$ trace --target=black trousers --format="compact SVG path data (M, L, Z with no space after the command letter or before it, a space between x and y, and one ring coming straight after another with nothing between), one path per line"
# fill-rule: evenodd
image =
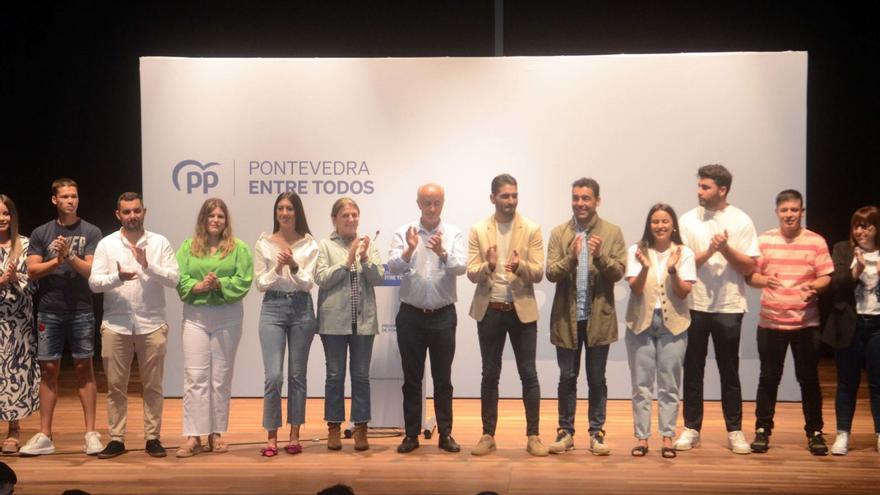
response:
M805 420L805 430L808 435L823 429L822 400L817 369L818 357L816 335L818 330L816 326L795 330L777 330L757 327L757 341L760 360L760 375L756 401L756 428L763 428L769 432L773 430L775 409L778 389L783 373L787 348L791 347L794 361L796 377L801 389L802 407Z
M702 428L704 376L709 337L712 338L721 384L722 409L727 431L737 431L742 429L742 396L738 370L739 366L739 351L743 313L710 313L692 310L684 363L683 380L683 412L685 427L698 430Z
M397 339L404 377L403 394L403 404L406 435L414 437L419 435L422 429L422 384L424 375L426 354L430 352L431 370L434 388L434 406L439 435L443 436L451 434L452 426L452 407L453 387L451 381L451 368L455 352L455 336L457 321L457 314L453 304L434 312L427 313L406 303L402 303L396 318Z
M522 395L526 413L527 435L539 435L540 389L536 368L537 326L536 322L522 323L518 318L515 310L503 311L489 308L482 321L478 322L478 332L482 361L481 402L481 412L484 434L494 435L497 423L499 391L499 383L505 342L508 335L514 352L516 364L522 385Z

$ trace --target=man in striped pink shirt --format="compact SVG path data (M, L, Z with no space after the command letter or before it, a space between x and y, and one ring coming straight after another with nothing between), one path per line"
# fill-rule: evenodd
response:
M758 240L761 253L756 270L749 278L748 284L762 290L757 340L761 367L756 402L756 434L751 446L752 452L763 453L769 449L769 439L774 425L773 421L778 388L782 376L787 348L791 346L797 379L801 389L804 417L809 450L814 455L827 455L828 450L822 434L823 425L821 395L818 378L816 336L820 322L817 294L829 286L833 265L825 239L802 226L804 211L802 195L798 191L789 189L779 193L776 198L776 213L779 220L779 227L763 233Z

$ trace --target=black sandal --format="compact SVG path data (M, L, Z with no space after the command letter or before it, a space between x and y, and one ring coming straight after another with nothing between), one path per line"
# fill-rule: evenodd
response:
M661 456L664 458L670 459L675 458L677 457L677 453L675 449L670 447L662 447L661 452Z
M649 450L647 446L639 445L638 445L631 450L631 455L635 457L643 457L647 454Z

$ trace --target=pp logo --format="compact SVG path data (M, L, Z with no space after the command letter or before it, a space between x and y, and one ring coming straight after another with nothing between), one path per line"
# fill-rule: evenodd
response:
M208 169L221 164L214 162L209 162L204 164L195 160L184 160L177 164L172 171L172 179L174 187L179 191L181 190L180 177L185 171L185 186L187 194L192 194L194 190L201 188L202 192L206 194L210 188L216 187L220 181L217 172Z

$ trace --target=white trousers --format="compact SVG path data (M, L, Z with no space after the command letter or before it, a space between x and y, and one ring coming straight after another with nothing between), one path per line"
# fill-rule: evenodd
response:
M228 428L229 407L235 358L242 331L243 310L241 302L219 306L204 306L184 305L182 330L182 347L184 371L183 408L183 436L197 436L226 432Z

